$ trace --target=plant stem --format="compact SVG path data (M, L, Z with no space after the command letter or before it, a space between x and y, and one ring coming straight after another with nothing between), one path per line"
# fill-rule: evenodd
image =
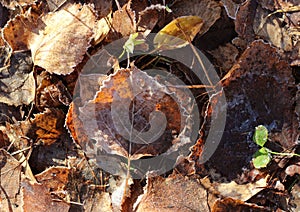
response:
M294 153L286 153L274 152L270 150L269 149L269 153L277 155L286 156L295 156L300 157L300 154Z

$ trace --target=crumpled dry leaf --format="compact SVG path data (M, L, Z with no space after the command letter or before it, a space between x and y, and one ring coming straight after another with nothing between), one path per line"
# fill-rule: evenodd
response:
M183 16L198 16L202 19L204 24L199 33L199 34L203 34L208 31L211 26L220 18L221 10L221 8L218 2L209 0L183 0L181 1L177 1L172 5L170 7L172 11L175 15L176 17Z
M170 211L194 211L205 212L209 211L209 207L207 199L207 191L203 188L201 184L192 179L187 178L180 175L172 175L165 179L159 176L154 178L148 178L144 193L140 198L139 202L136 203L136 207L135 211L139 212L146 211L160 212L161 211L165 212Z
M67 74L71 73L76 65L81 62L86 51L89 46L94 33L93 31L96 22L96 18L92 8L88 5L70 4L62 10L53 13L49 13L41 17L35 14L29 13L22 15L20 15L8 22L8 23L4 29L4 37L8 42L14 51L26 49L31 49L32 57L34 64L46 69L49 73L63 74Z
M35 103L39 110L43 111L44 108L51 108L51 107L55 108L64 105L68 105L71 103L72 99L71 95L68 90L64 85L61 80L52 75L51 75L47 72L43 72L37 76L37 87Z
M5 60L1 62L0 66L2 66L0 81L0 102L10 105L18 106L23 104L27 105L31 103L34 99L35 95L35 82L32 70L32 63L31 58L29 52L17 52L12 54L10 58L10 63L5 63L6 58L8 58L10 54L5 47L0 48L0 52L1 58Z
M226 11L228 16L233 19L237 18L236 17L236 14L239 8L240 4L241 4L247 0L233 1L235 0L221 0Z
M42 212L51 211L68 211L70 207L71 206L67 203L63 201L53 201L49 192L47 188L43 185L35 183L33 184L27 180L23 178L21 185L21 193L23 197L23 203L22 207L23 211L38 211Z
M94 28L94 34L93 39L94 37L93 44L94 45L96 45L100 43L106 36L109 32L111 27L111 13L110 13L105 17L104 17L99 20L97 20L97 22Z

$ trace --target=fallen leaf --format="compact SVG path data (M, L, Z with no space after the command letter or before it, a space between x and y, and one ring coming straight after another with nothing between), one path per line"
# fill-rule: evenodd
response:
M271 13L267 10L263 10L259 5L256 10L253 26L253 27L255 34L268 41L273 45L285 51L292 51L294 47L293 44L292 34L289 33L290 29L289 25L284 24L284 21L281 20L274 15L269 17L267 16Z
M227 103L227 112L225 129L223 133L219 135L221 140L217 148L212 157L204 164L199 164L199 159L206 154L203 148L207 134L207 127L201 130L201 136L194 148L191 156L196 163L196 169L198 173L205 173L209 174L213 170L221 175L214 177L211 175L214 180L221 180L223 176L227 180L234 180L245 183L248 179L241 179L242 173L251 168L250 162L254 153L258 150L258 146L252 141L253 134L256 126L261 125L266 126L269 132L270 141L280 144L283 149L289 149L293 147L297 144L298 128L297 116L294 110L294 97L296 93L295 82L292 76L292 72L287 62L281 59L275 48L261 41L255 41L245 51L226 77L222 85L224 90L222 95L226 95ZM218 101L218 95L209 101L213 104ZM219 115L225 108L215 108ZM209 116L205 118L209 122ZM207 112L211 113L210 108Z
M89 46L90 41L93 35L93 29L95 26L96 18L91 7L87 5L74 4L76 5L71 5L63 10L45 15L42 19L45 25L43 26L39 25L37 30L43 31L37 35L33 34L29 42L32 54L34 64L44 68L50 73L61 74L67 74L71 73L76 65L81 62L86 51Z
M111 28L111 13L104 17L102 18L96 22L94 29L94 36L93 45L97 45L98 44L106 37L109 32Z
M66 188L66 186L69 181L68 181L70 170L69 168L60 166L55 166L57 167L51 167L47 169L41 173L35 175L36 180L43 185L47 187L49 192L57 192L64 191Z
M15 10L17 7L31 5L29 4L33 4L38 0L1 0L1 4L8 8L12 10Z
M64 119L65 115L64 114L61 110L52 108L51 109L47 109L42 113L35 114L34 118L29 121L25 122L23 122L23 131L27 136L32 138L35 142L42 143L45 145L50 145L59 140L64 133L65 130L64 125Z
M136 32L136 15L134 11L132 11L130 2L129 2L123 6L121 10L118 10L113 13L112 24L113 30L118 33L120 33L124 38L124 36L128 36L131 34Z
M172 175L165 179L159 176L157 177L147 179L147 184L144 190L144 194L140 197L141 199L136 206L135 211L139 212L146 211L160 212L161 211L165 212L170 211L197 211L204 212L209 211L209 206L207 200L207 192L201 185L201 184L192 179L178 175Z
M19 191L20 181L21 169L22 167L19 161L18 161L12 156L9 153L2 149L1 151L0 149L0 169L1 189L1 200L8 201L11 199L15 198Z
M170 6L172 13L176 16L174 17L185 16L196 16L200 17L203 21L203 27L200 29L199 34L203 34L207 32L214 23L220 18L221 14L221 8L218 2L209 0L183 0L179 1L175 1L175 3Z
M162 49L164 50L169 49L174 49L183 47L189 44L190 40L191 42L200 30L203 24L203 20L200 17L196 16L183 16L178 18L177 18L168 24L162 29L158 32L154 38L153 42L157 49Z
M43 185L35 183L33 184L25 179L24 178L21 184L21 190L23 203L22 207L23 211L37 211L41 212L52 211L68 211L70 207L70 205L69 204L62 201L53 201L49 192L47 188Z
M231 198L223 198L225 199L218 200L215 202L213 206L211 211L214 212L233 211L239 212L248 211L263 212L268 211L268 208L256 205L256 204L247 203L240 200L235 199Z
M71 95L68 90L62 82L61 80L54 76L49 74L48 72L43 72L37 76L37 88L35 101L37 106L39 110L43 111L44 108L53 108L58 107L64 105L68 105L71 103L72 99Z
M49 73L61 74L65 75L71 73L76 65L81 62L86 51L94 34L93 29L95 26L96 18L92 8L88 5L70 4L62 10L53 13L49 13L40 17L36 14L28 13L24 15L20 15L8 22L8 23L4 29L4 37L8 42L14 51L26 49L31 49L32 57L34 64L46 69Z
M0 102L10 105L18 106L23 104L27 105L31 103L34 99L35 95L35 82L32 70L32 63L29 52L16 52L11 55L10 59L10 63L6 64L1 64L3 69L1 70L0 87ZM4 46L0 50L0 54L2 58L6 60L5 58L9 57L9 53L6 50Z

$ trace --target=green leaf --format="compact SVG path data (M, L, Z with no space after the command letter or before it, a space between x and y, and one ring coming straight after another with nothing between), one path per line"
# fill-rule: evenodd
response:
M268 131L266 127L262 125L260 125L255 128L255 131L253 139L256 144L262 147L263 147L266 142L267 142L268 136Z
M145 42L145 40L141 39L136 39L138 35L138 33L133 33L135 34L131 34L128 39L125 43L123 47L123 48L127 53L131 53L132 54L134 50L134 47L137 45L141 44ZM123 56L123 53L122 54Z
M263 147L257 151L253 156L253 163L254 167L258 169L263 168L265 168L271 160L271 156L268 149L264 147Z

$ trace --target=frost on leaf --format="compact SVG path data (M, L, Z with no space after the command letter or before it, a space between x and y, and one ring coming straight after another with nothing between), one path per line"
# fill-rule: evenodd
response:
M76 65L81 62L86 51L89 46L93 35L93 31L96 21L95 15L91 7L87 5L74 4L68 6L61 10L53 13L49 13L43 16L38 17L37 15L32 16L32 14L19 15L8 23L4 29L4 37L8 42L14 51L26 49L30 49L31 51L34 64L46 69L49 73L63 74L63 75L71 73Z
M20 52L16 53L13 53L10 59L10 63L6 63L3 60L0 65L2 70L0 76L1 74L0 81L0 102L10 105L18 106L23 104L27 105L31 103L34 99L35 95L35 83L32 70L32 62L28 52ZM3 46L0 50L0 55L4 58L8 57L8 53Z
M228 180L239 180L239 176L241 176L245 167L250 168L250 160L258 148L252 141L253 133L257 125L265 125L269 130L269 137L271 141L279 143L282 148L287 149L295 147L298 135L297 129L298 125L297 116L294 110L294 97L296 93L295 83L292 76L292 72L286 61L280 59L279 54L271 46L260 41L255 41L250 46L242 55L240 59L229 72L228 76L223 83L224 91L223 95L226 95L227 105L226 126L217 149L207 163L196 165L198 172L204 173L207 168L215 170ZM203 145L209 125L200 130L203 134L196 145L193 148L192 158L197 162L201 155ZM213 104L219 100L217 95L209 101ZM223 110L222 108L217 108L218 113L221 114ZM207 119L209 120L210 110Z
M98 151L103 151L109 154L114 154L133 159L137 159L144 156L152 156L159 155L164 153L168 154L191 141L184 134L188 132L187 128L191 127L190 119L183 115L182 99L176 99L170 90L142 71L134 67L131 69L121 69L106 79L101 86L94 99L87 102L82 106L75 101L70 107L67 118L67 124L72 136L82 147L88 156L93 158L97 157ZM190 108L185 108L186 113L190 111ZM185 100L187 104L189 100Z

